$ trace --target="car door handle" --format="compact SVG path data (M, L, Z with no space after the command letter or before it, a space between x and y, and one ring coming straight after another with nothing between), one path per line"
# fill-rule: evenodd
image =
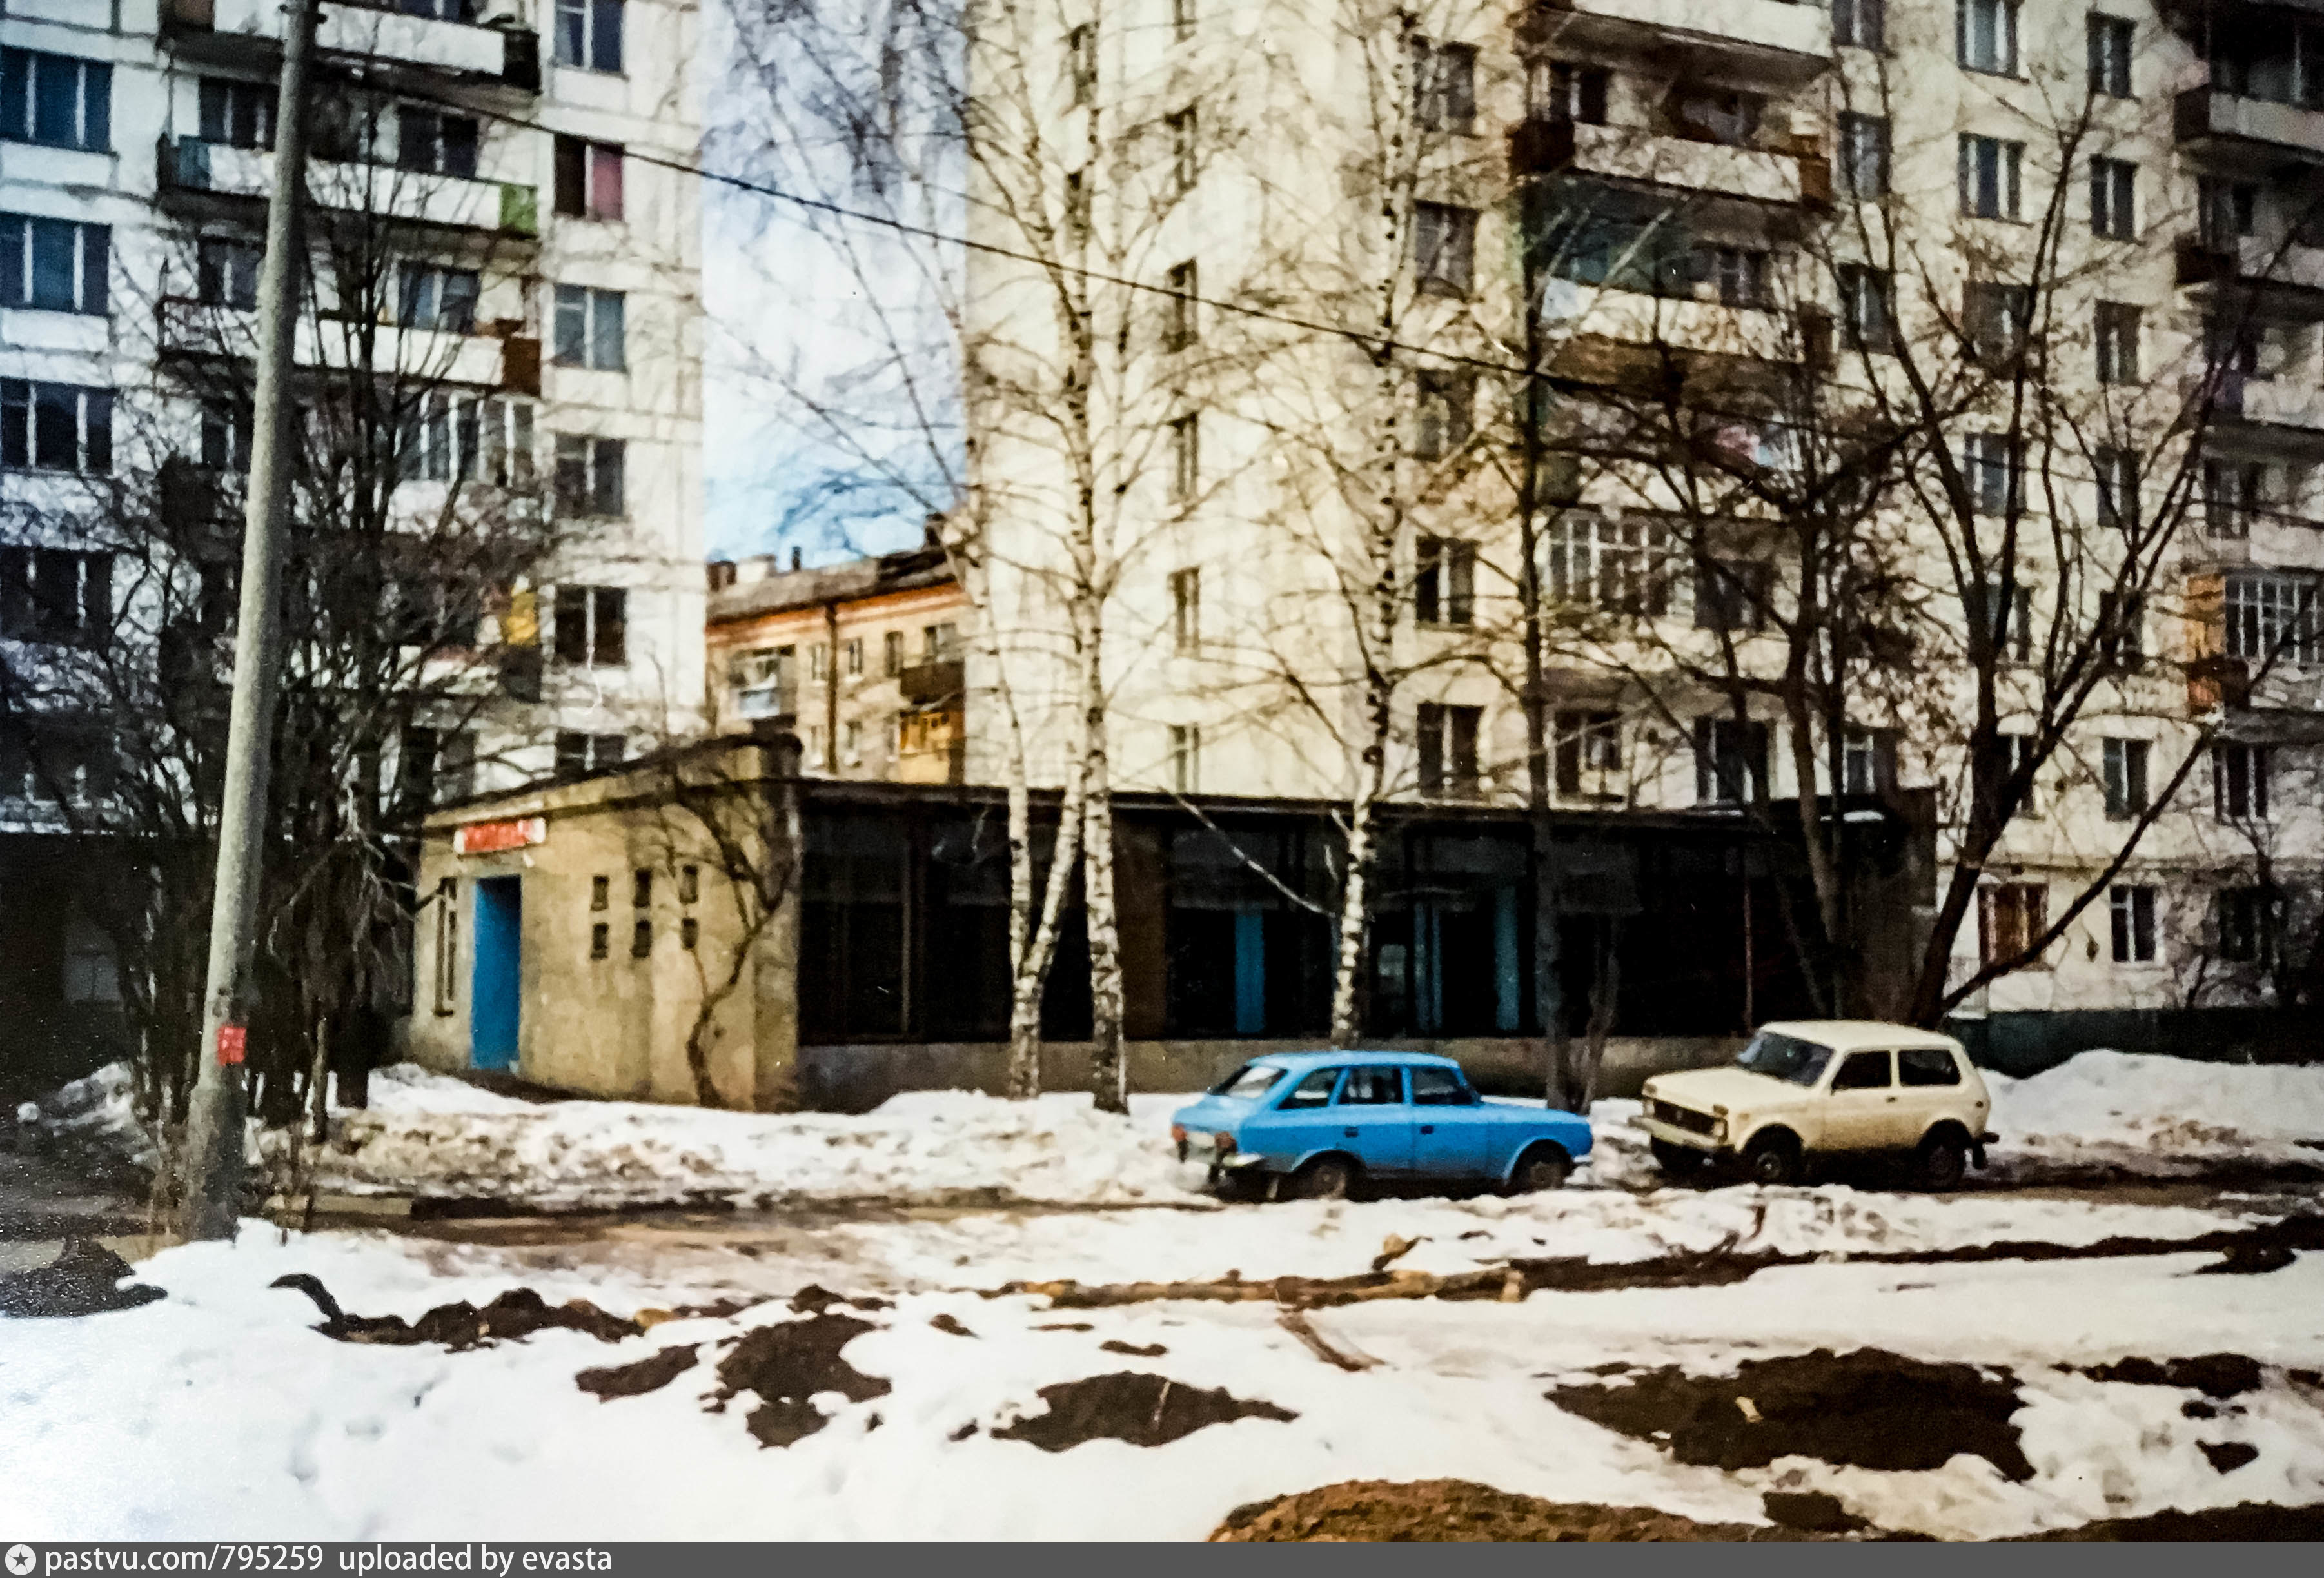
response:
M1343 1130L1343 1137L1353 1138L1358 1137L1359 1130L1353 1127L1350 1127Z
M1422 1134L1431 1134L1434 1132L1435 1126L1432 1124L1424 1124L1419 1127L1418 1132Z

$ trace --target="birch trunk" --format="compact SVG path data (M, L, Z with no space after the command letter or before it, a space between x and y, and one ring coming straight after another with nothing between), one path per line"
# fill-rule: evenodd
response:
M1111 792L1098 636L1093 619L1085 632L1083 664L1085 796L1082 810L1084 881L1092 1001L1091 1078L1095 1106L1102 1112L1127 1114L1127 1074L1123 1048L1123 991L1114 877Z
M1023 1101L1040 1094L1041 1011L1065 900L1077 859L1082 830L1081 807L1084 777L1079 765L1069 770L1064 789L1057 833L1036 921L1029 790L1025 756L1020 741L1009 761L1008 808L1010 878L1009 943L1011 984L1008 1096Z

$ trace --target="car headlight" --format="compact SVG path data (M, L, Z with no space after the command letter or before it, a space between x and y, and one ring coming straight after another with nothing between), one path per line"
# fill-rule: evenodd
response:
M1718 1141L1723 1141L1727 1137L1729 1126L1726 1120L1720 1119L1714 1121L1710 1137Z
M1182 1145L1187 1140L1187 1132L1182 1124L1173 1123L1170 1130L1170 1137L1174 1143Z
M1214 1133L1212 1138L1215 1147L1222 1155L1231 1153L1236 1148L1235 1137L1231 1132L1221 1130Z

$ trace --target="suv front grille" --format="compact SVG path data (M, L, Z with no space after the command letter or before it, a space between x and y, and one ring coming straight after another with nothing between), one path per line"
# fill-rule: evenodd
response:
M1676 1127L1708 1136L1714 1130L1715 1121L1711 1115L1686 1109L1657 1099L1653 1104L1653 1114L1658 1120Z

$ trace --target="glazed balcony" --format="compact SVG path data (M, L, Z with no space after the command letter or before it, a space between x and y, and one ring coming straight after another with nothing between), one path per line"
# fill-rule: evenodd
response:
M1827 69L1832 55L1831 15L1824 6L1776 0L1549 0L1543 43L1652 56L1659 66L1708 70L1718 75L1745 75L1771 86L1794 88Z
M1786 152L1655 134L1633 128L1579 123L1562 117L1530 117L1510 133L1510 165L1516 177L1570 172L1764 204L1788 206L1831 199L1830 163L1819 155Z
M539 36L514 15L488 26L475 18L476 6L454 0L429 5L414 0L397 7L341 3L326 7L318 22L317 46L324 58L348 58L537 92L540 81ZM284 10L272 0L163 0L164 37L178 52L196 58L246 63L279 57Z

